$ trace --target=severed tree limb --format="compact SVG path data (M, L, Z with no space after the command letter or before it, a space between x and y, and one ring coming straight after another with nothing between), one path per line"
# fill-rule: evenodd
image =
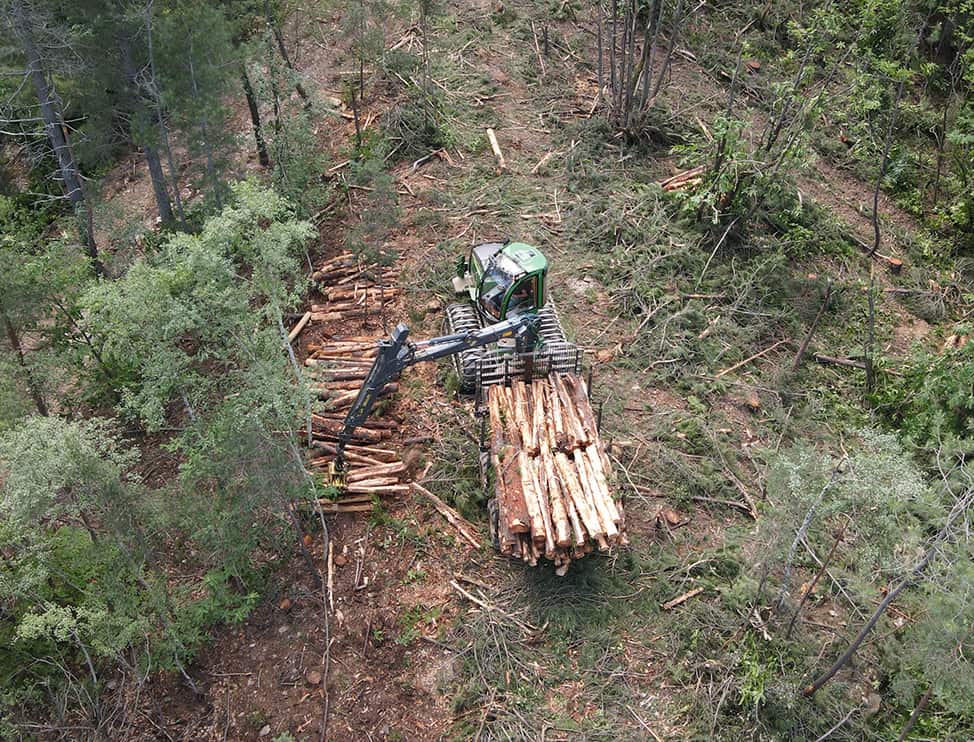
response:
M462 538L475 548L480 548L481 544L477 539L474 534L472 525L468 522L455 510L442 501L442 500L417 482L412 482L410 486L417 492L423 495L432 502L437 511L455 528Z
M498 171L507 171L507 163L501 150L495 133L492 128L486 128L486 135L490 144L493 153L498 163Z
M797 619L805 603L814 590L827 568L838 547L843 540L846 529L848 525L848 521L846 521L836 538L830 550L822 562L818 571L804 593L790 621L786 631L785 638L789 639L791 635Z
M704 591L704 587L697 587L676 597L665 603L661 606L663 610L670 610L677 606L698 595Z
M854 359L832 357L820 354L814 354L810 357L815 361L822 364L828 364L844 366L866 370L866 364L862 361Z
M816 739L815 742L824 742L834 733L847 723L856 712L862 708L860 705L849 710L849 712L838 722L825 733Z
M824 297L822 303L797 352L792 365L792 372L796 372L799 367L814 333L828 305L832 290L832 282L830 278L827 283Z
M758 358L764 355L785 343L790 343L791 341L787 338L778 341L770 346L759 352L754 354L730 367L719 372L715 376L715 378L720 378L727 374L732 372Z
M927 704L932 694L933 686L929 685L914 709L906 724L902 730L898 738L898 742L904 742L915 725L920 715Z

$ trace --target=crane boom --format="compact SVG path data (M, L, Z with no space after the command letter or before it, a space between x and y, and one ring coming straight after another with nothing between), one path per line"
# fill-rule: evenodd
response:
M345 467L344 450L351 439L356 428L365 422L386 385L399 378L404 369L413 365L457 354L469 349L488 345L506 337L514 337L519 352L532 348L537 338L538 316L531 312L510 317L504 321L480 329L438 337L413 343L408 341L409 327L401 323L394 329L389 338L379 341L377 356L337 435L336 459L332 472L333 481L343 482Z

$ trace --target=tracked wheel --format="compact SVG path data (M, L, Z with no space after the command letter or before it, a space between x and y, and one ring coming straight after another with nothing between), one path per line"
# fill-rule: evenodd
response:
M577 371L577 357L574 351L575 347L567 342L564 330L558 313L553 303L549 301L538 313L540 322L539 333L544 353L551 358L551 370L558 373L573 373Z
M461 392L470 393L476 389L479 365L484 352L484 348L472 348L454 356L453 360L457 374ZM469 304L457 303L446 306L445 330L448 334L475 331L482 327L476 309Z

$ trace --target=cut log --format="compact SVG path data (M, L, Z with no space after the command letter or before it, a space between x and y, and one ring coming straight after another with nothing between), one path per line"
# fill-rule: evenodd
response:
M349 484L346 491L352 494L374 494L378 495L387 494L405 494L409 492L409 485L403 484L397 484L375 487L357 483L355 484Z
M567 444L567 439L566 428L561 408L560 396L557 392L556 382L552 374L547 385L547 394L550 404L551 418L550 422L554 433L554 437L552 445L552 449L564 449Z
M544 526L545 557L552 559L555 547L555 531L550 509L549 488L544 469L539 460L529 458L528 463L531 468L532 486L536 493L538 500Z
M513 382L511 388L514 413L517 422L520 427L522 446L531 456L537 455L538 450L534 435L531 412L531 403L528 387L519 379Z
M312 435L316 438L337 438L337 435L342 426L331 421L326 421L312 414ZM352 434L352 439L360 442L369 443L378 443L383 440L385 431L357 428Z
M486 128L486 135L491 147L493 153L497 161L498 171L501 172L507 170L507 164L494 131L492 128Z
M584 382L580 377L569 375L564 375L563 380L574 404L573 409L585 431L588 441L594 441L598 435L598 426Z
M516 479L514 448L504 443L504 427L502 422L501 407L502 387L495 386L488 389L488 405L492 436L492 464L495 476L495 489L499 511L499 519L505 521L505 528L512 533L523 533L530 530L530 523L520 483Z
M555 461L562 483L569 494L572 503L589 536L594 538L605 535L599 517L592 509L585 495L578 475L565 453L560 451L555 453Z
M537 543L544 543L546 539L546 534L537 491L533 482L532 467L528 456L523 449L518 452L518 473L520 478L523 495L530 521L530 535L532 540Z
M530 386L532 403L531 416L532 433L534 445L539 455L548 445L548 417L546 408L545 381L540 380L535 382Z
M350 481L349 486L372 489L373 488L381 488L399 484L400 482L399 478L395 476L388 476L384 477L378 477L370 479Z
M603 499L607 510L612 519L613 523L618 527L621 523L621 516L611 496L606 475L603 469L603 463L598 453L598 446L594 444L587 447L584 452L595 478L596 485L600 495Z
M546 439L542 442L540 458L544 470L542 475L546 480L551 508L551 519L554 526L554 539L557 547L568 547L571 543L571 534L569 520L561 490L561 486L558 478L555 474L555 468L551 450Z
M586 542L586 536L583 524L573 503L567 489L559 478L559 486L563 495L563 500L568 518L571 525L574 542L575 547L582 547Z
M561 406L561 412L566 428L567 443L569 448L574 448L588 444L587 435L575 409L575 404L565 385L561 375L553 375L555 389L559 395Z
M526 501L523 485L519 471L519 456L517 450L510 446L505 445L501 450L495 463L497 475L502 482L504 498L501 504L506 515L507 526L512 533L529 533L531 528L531 520Z
M610 542L618 535L618 530L614 523L612 515L605 503L605 498L600 491L597 483L589 465L587 457L583 454L581 449L574 449L573 456L575 465L583 491L599 520L601 526L600 530Z
M335 461L335 455L334 451L325 456L313 457L308 461L308 467L315 469L321 469L328 468L331 463ZM356 454L346 450L345 455L346 460L350 462L368 465L381 464L378 460ZM314 440L311 445L316 448L327 445L334 449L334 446L324 441Z
M357 481L372 478L379 476L385 476L404 473L406 470L406 465L402 460L387 464L381 464L373 466L358 468L348 474L348 482Z
M394 451L386 449L367 446L355 445L348 445L346 448L346 453L353 453L360 456L369 458L372 463L380 464L385 463L391 463L398 460L398 454ZM332 454L336 454L337 450L335 444L325 442L317 441L312 444L314 448L326 451Z
M305 312L305 313L288 335L288 342L291 343L298 337L311 318L311 312Z
M334 502L326 500L319 500L320 507L324 513L340 513L369 512L374 508L372 502L364 503L356 503L346 504L339 502Z

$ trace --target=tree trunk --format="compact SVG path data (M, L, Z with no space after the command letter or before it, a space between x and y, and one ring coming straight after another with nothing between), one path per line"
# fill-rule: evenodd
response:
M174 219L166 181L157 149L149 144L144 144L143 149L151 180L158 214L163 223L169 223ZM147 107L141 93L141 87L132 54L131 42L123 33L117 38L123 73L130 88L131 108L130 118L134 115L146 115ZM139 144L130 121L129 136L133 144Z
M241 63L241 77L244 90L252 123L259 161L262 167L269 167L270 161L265 141L263 137L262 126L258 104L245 65Z
M211 185L217 209L223 209L222 196L220 192L221 186L217 178L212 144L209 134L209 125L208 118L204 112L200 120L200 124L205 155L207 177ZM194 47L191 39L188 61L194 99L200 102L200 97L194 65Z
M898 117L898 110L905 86L905 79L899 83L891 112L882 156L880 170L876 182L873 195L873 205L872 222L874 230L874 243L869 254L870 257L874 256L879 250L881 242L878 208L882 182L886 175L889 162L889 158Z
M282 59L289 70L293 73L297 72L289 57L280 28L272 16L268 0L264 0L264 8L266 21L276 41L278 50ZM303 100L306 106L310 106L310 97L299 80L295 79L294 83L295 89Z
M48 408L42 396L31 371L26 361L18 333L9 317L5 311L0 310L8 340L17 357L18 361L24 372L28 391L40 414L46 417L49 413Z
M96 272L101 276L106 272L100 261L94 236L91 209L86 197L81 176L67 136L59 99L49 84L47 72L34 38L32 23L22 2L15 0L11 6L14 29L24 51L27 61L27 72L35 88L46 133L56 156L63 189L79 221L79 227L86 250Z
M156 121L160 134L160 141L166 156L173 196L173 200L180 225L185 227L185 216L182 204L178 174L172 152L161 96L156 83L157 77L154 59L154 53L152 29L152 3L148 2L145 7L145 22L148 59L151 80L146 86L148 92L153 101Z
M144 153L150 174L159 217L165 225L173 221L173 214L165 177L158 152L155 147L145 146Z

